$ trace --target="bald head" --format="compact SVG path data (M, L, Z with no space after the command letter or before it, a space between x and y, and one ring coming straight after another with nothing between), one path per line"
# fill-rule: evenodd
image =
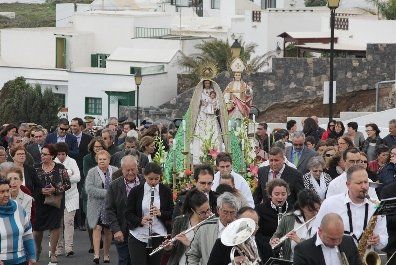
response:
M127 182L133 182L135 179L138 173L138 164L136 158L130 155L126 155L128 156L124 156L121 160L121 167L123 175Z
M335 213L329 213L324 216L321 222L318 232L318 234L324 244L328 247L334 248L340 244L341 244L344 233L344 226L342 218L337 214Z

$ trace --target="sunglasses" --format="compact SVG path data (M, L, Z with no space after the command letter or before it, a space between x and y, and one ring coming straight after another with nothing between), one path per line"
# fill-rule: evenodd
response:
M325 154L326 157L331 157L335 155L333 154L327 154L329 153Z
M60 130L63 131L68 131L70 129L68 128L63 128L59 127Z

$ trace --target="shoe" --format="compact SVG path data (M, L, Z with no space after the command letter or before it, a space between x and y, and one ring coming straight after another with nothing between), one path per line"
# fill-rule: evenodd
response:
M95 264L99 264L99 258L98 257L94 257L93 261Z
M56 255L51 255L50 260L51 263L58 263L58 261Z
M74 251L71 251L66 253L66 257L68 257L74 255Z
M110 263L110 257L109 255L105 258L104 256L103 260L103 263Z
M88 251L88 253L94 253L94 249L92 248L91 247Z

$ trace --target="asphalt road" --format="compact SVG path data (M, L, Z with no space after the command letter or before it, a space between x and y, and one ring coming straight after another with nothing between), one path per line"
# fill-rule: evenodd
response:
M88 253L89 247L90 249L90 244L88 235L87 231L81 231L76 228L74 236L74 255L67 257L64 255L58 257L58 265L94 265L93 260L93 253ZM38 264L42 265L53 264L49 262L48 252L48 243L49 241L48 232L46 232L43 239L42 248L42 252ZM118 264L118 257L116 249L114 245L111 245L110 253L110 257L111 263L109 264ZM103 256L101 251L101 257L100 264L104 264L103 261Z

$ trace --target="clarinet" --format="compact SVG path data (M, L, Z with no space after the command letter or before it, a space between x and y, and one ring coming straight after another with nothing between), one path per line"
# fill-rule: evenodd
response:
M283 206L278 206L278 227L279 225L281 220L283 216L282 207ZM283 247L281 246L279 250L279 258L282 259L283 259Z
M149 235L146 248L150 248L149 249L153 248L152 229L152 224L153 220L150 221L148 229ZM150 205L150 216L151 214L154 219L154 217L151 213L151 209L154 203L154 187L151 188Z

